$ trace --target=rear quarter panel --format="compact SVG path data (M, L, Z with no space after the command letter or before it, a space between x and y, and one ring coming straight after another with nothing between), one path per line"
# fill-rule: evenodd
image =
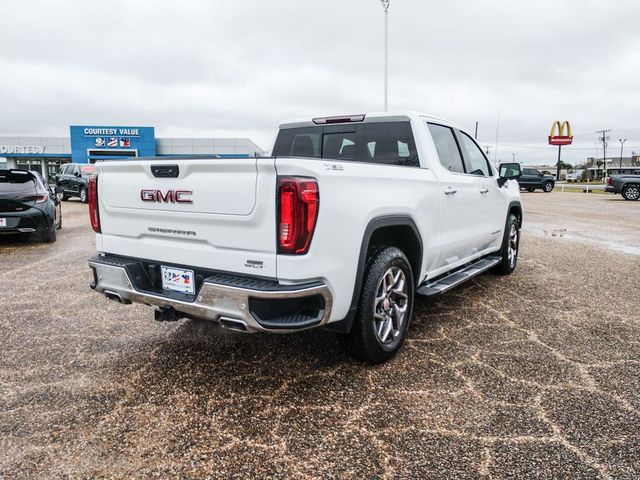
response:
M434 186L437 182L430 169L352 162L342 162L322 159L277 158L275 163L278 176L306 176L316 178L319 184L320 202L318 217L314 234L308 253L302 256L278 255L277 260L278 277L281 283L293 283L309 279L317 279L326 282L332 290L334 302L331 320L340 320L347 315L352 300L358 267L359 256L366 227L375 218L387 215L405 215L411 217L419 228L425 251L431 251L437 247L438 235L438 206L437 190ZM414 272L417 279L421 272ZM423 264L429 260L423 257Z

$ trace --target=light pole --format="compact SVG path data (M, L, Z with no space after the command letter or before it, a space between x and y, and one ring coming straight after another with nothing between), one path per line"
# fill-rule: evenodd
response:
M624 139L619 139L619 141L621 145L620 158L619 165L620 169L622 169L623 151L624 144L627 140L626 138Z
M384 10L385 21L384 58L384 112L388 111L388 11L390 3L390 0L381 0L382 6Z

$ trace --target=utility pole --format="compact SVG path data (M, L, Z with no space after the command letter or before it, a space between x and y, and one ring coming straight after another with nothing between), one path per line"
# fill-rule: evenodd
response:
M606 177L607 173L606 154L607 142L609 138L606 134L612 130L610 129L604 129L596 132L601 134L601 137L598 139L602 142L603 148L603 176Z
M488 159L490 157L490 153L491 145L488 145L488 144L484 146L486 155Z
M623 153L624 144L627 140L626 138L624 139L619 139L620 145L621 143L620 159L619 164L619 168L622 169ZM619 171L618 173L620 173Z
M381 0L382 6L384 10L385 24L384 30L385 30L384 37L385 35L384 41L385 45L384 46L384 111L387 112L388 110L388 11L390 3L390 0Z
M512 162L515 163L516 153L514 152L512 152Z
M561 146L563 145L558 145L558 153L557 170L556 179L558 180L560 179L561 161Z
M474 137L477 141L478 129L478 121L476 121L475 124L475 132Z

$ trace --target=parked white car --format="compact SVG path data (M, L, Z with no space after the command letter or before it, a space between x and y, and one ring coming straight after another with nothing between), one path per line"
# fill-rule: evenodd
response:
M567 173L566 180L568 182L579 182L581 179L581 174L577 173L569 173L568 175Z
M518 184L519 164L503 164L498 173L471 136L448 121L416 113L375 113L364 115L293 120L282 124L271 157L231 159L150 158L99 163L89 190L91 222L96 234L97 255L90 259L96 291L122 303L136 302L155 306L157 320L176 320L184 317L218 322L222 327L243 332L292 332L315 327L332 329L357 356L373 362L386 361L400 349L410 324L415 294L430 296L439 294L490 268L507 275L516 268L522 213Z

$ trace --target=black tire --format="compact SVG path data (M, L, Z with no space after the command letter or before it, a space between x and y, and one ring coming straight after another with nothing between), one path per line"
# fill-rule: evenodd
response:
M408 259L400 249L393 247L385 247L371 255L366 265L357 313L350 333L341 336L340 340L350 353L360 359L373 363L382 363L392 358L402 348L411 319L414 297L414 285L413 274ZM403 280L402 286L395 290L393 288ZM377 294L386 290L386 299L382 296ZM392 284L386 289L387 282Z
M58 203L55 208L56 212L56 216L55 229L58 230L62 229L62 214L61 205L62 204Z
M500 251L501 261L495 268L495 272L501 275L509 275L515 270L517 263L519 249L520 231L520 226L517 217L510 213L507 218L503 239L502 246ZM512 242L513 229L514 227L516 236L515 241L515 253L513 257L510 255L509 248L514 246Z
M86 188L85 187L81 187L79 194L80 199L82 203L88 203L88 193Z
M535 188L533 187L528 187L526 190L531 193L535 191Z
M49 231L40 233L40 241L48 243L52 243L56 242L56 230L55 223L54 223Z
M621 194L624 199L628 201L636 201L640 199L640 185L627 185L622 188Z
M546 193L550 193L554 188L554 183L550 181L548 181L544 183L543 187L543 191Z

